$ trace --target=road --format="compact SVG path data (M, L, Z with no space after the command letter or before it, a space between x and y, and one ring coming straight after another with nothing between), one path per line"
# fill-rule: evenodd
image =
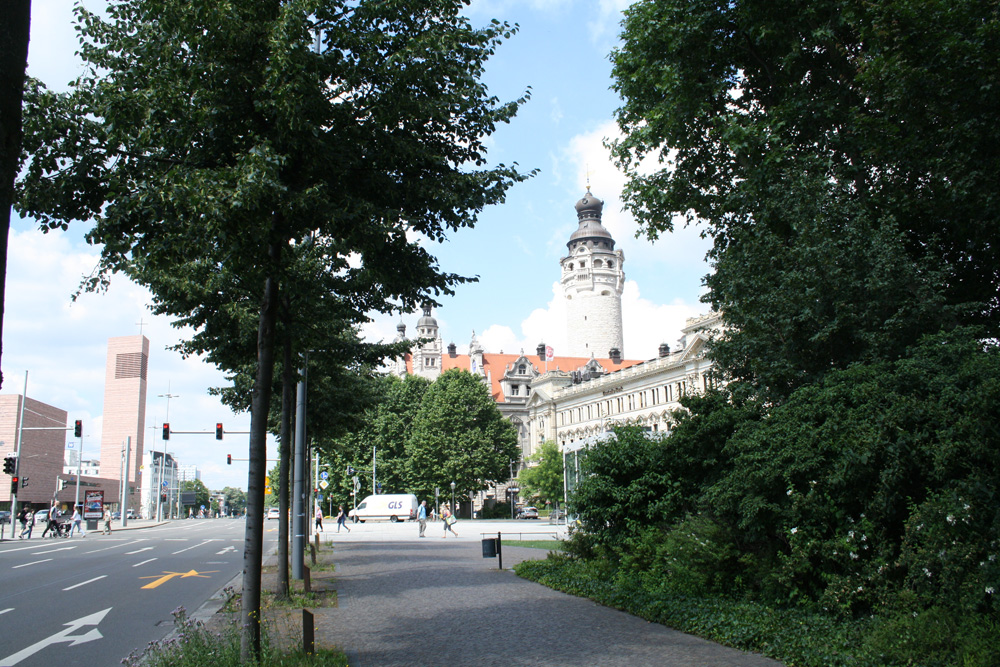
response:
M18 665L24 667L118 665L129 653L166 636L173 628L172 610L182 607L193 612L243 570L244 521L230 519L177 521L138 530L119 530L108 536L97 531L67 539L39 539L39 530L31 541L9 540L0 544L0 667ZM278 523L265 524L265 554L274 550Z

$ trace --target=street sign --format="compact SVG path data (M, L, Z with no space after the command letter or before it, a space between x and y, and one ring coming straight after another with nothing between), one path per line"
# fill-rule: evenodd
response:
M321 501L323 500L323 496L322 494L318 494L317 497L317 501Z
M329 486L329 483L325 480L321 480L319 484L320 488L324 490Z
M327 480L329 477L329 473L326 471L322 471L320 474L320 478L323 480Z

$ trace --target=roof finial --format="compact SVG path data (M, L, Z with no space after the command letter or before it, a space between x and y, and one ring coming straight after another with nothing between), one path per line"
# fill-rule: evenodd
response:
M591 189L590 182L590 175L589 162L587 166L586 179L586 186L587 192L589 195Z

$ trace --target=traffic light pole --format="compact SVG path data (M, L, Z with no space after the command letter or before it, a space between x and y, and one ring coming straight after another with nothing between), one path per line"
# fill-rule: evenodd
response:
M308 357L303 354L303 363L297 385L295 431L294 444L292 498L293 502L291 531L292 537L292 579L303 579L303 574L306 524L304 513L306 477L306 430L305 426L306 414L306 390Z
M14 477L19 480L20 474L19 475L20 452L23 436L23 424L25 405L27 397L28 370L25 374L24 388L20 408L20 413L18 423L18 435L14 453L16 457L14 473ZM17 497L17 486L12 484L11 501L11 513L10 517L11 535L11 539L14 539L16 533ZM2 537L2 526L0 526L0 537Z

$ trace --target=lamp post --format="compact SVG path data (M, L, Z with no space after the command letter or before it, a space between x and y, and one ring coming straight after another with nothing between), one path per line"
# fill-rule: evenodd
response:
M452 492L451 513L454 517L455 511L455 494L456 484L453 480L450 484Z

